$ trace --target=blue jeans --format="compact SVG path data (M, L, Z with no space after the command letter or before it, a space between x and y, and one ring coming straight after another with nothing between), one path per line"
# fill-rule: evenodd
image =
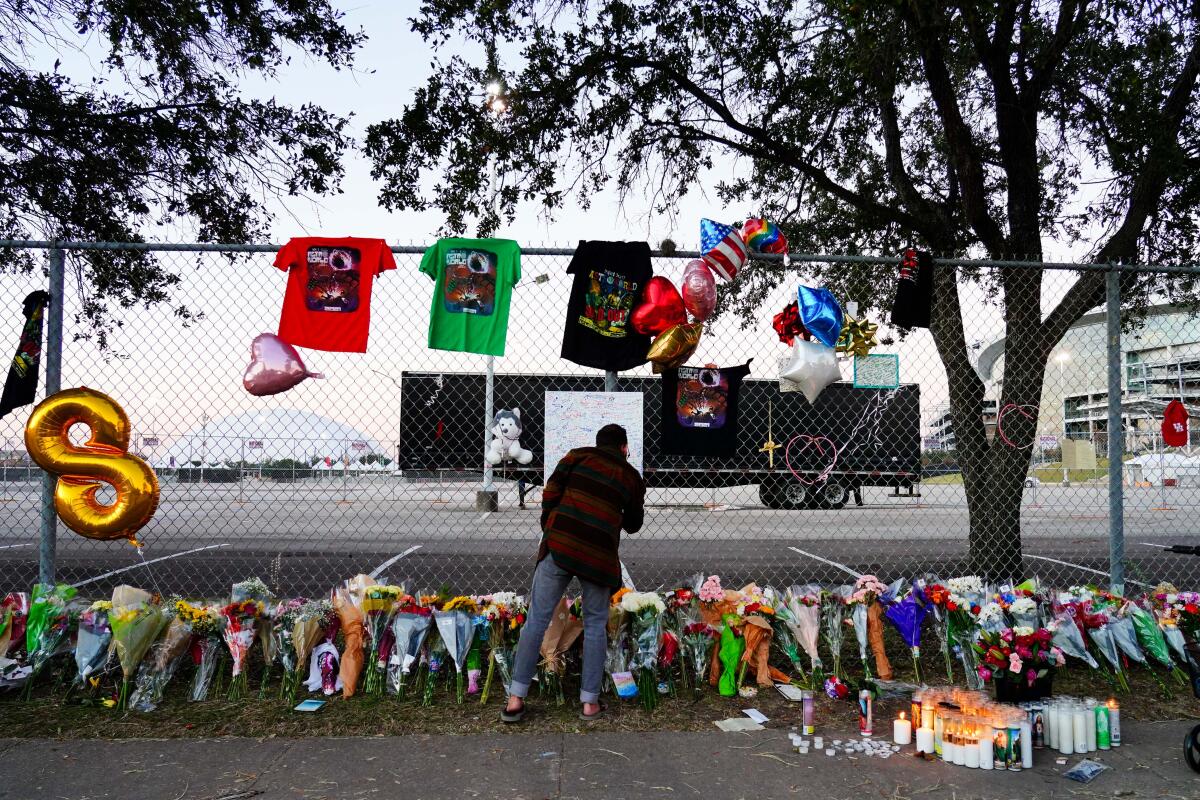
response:
M574 576L555 564L551 555L547 555L535 568L527 619L522 630L516 653L512 680L508 689L509 695L526 698L540 658L540 647L556 606ZM598 703L606 657L608 610L612 590L606 586L579 579L583 592L582 605L584 633L583 652L583 664L580 701L584 703Z

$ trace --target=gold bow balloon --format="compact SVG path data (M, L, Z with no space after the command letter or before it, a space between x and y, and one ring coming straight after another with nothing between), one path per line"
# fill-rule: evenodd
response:
M43 400L32 412L25 429L25 445L32 459L45 470L58 478L54 494L56 510L65 525L86 538L104 540L127 538L136 545L135 533L149 521L158 506L159 486L155 473L146 462L129 453L130 423L125 411L109 396L85 387L63 390ZM76 422L92 428L89 440L80 446L72 443L67 433ZM116 501L109 505L101 503L96 495L105 483L115 489Z
M857 357L865 357L878 343L875 337L879 326L865 318L855 320L847 314L842 331L837 341L835 349L839 352L851 354Z
M699 323L686 323L673 326L662 333L653 341L646 358L654 364L654 369L656 373L666 369L682 366L697 348L704 326Z

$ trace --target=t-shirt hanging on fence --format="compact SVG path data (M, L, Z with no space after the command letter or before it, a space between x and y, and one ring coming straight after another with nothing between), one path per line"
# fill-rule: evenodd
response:
M336 352L366 352L370 322L370 297L374 277L396 266L390 249L382 239L305 237L291 239L276 255L275 266L289 273L278 336L291 345Z
M428 346L433 349L504 356L512 286L521 278L520 247L516 241L504 239L474 239L451 238L440 240L426 251L419 269L435 281L428 335Z
M933 258L928 252L914 250L910 248L902 256L900 271L891 317L892 324L901 328L926 328L930 327L933 293Z
M652 274L649 244L643 242L581 241L567 270L574 278L568 305L561 357L580 365L598 369L616 371L631 369L645 363L651 339L634 331L630 325L630 316Z
M23 312L25 319L15 355L10 367L0 398L0 417L5 416L16 408L33 403L37 391L40 357L42 347L43 313L51 298L47 292L38 290L27 295L23 302Z
M662 447L664 454L727 458L735 455L738 423L738 399L742 381L750 372L750 361L741 366L721 369L713 367L685 367L664 370L662 381Z

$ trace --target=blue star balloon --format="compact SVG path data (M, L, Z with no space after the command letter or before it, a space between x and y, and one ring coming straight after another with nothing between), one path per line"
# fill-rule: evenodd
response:
M844 316L841 306L831 292L824 288L814 288L801 285L798 289L798 312L801 321L810 334L828 347L835 347L844 323Z

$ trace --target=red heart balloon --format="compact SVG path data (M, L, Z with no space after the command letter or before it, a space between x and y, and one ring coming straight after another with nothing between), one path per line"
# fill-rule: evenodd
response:
M633 312L631 318L631 324L634 330L643 335L657 335L675 326L686 323L686 314L683 299L679 292L669 279L656 275L649 280L642 294L641 302Z

